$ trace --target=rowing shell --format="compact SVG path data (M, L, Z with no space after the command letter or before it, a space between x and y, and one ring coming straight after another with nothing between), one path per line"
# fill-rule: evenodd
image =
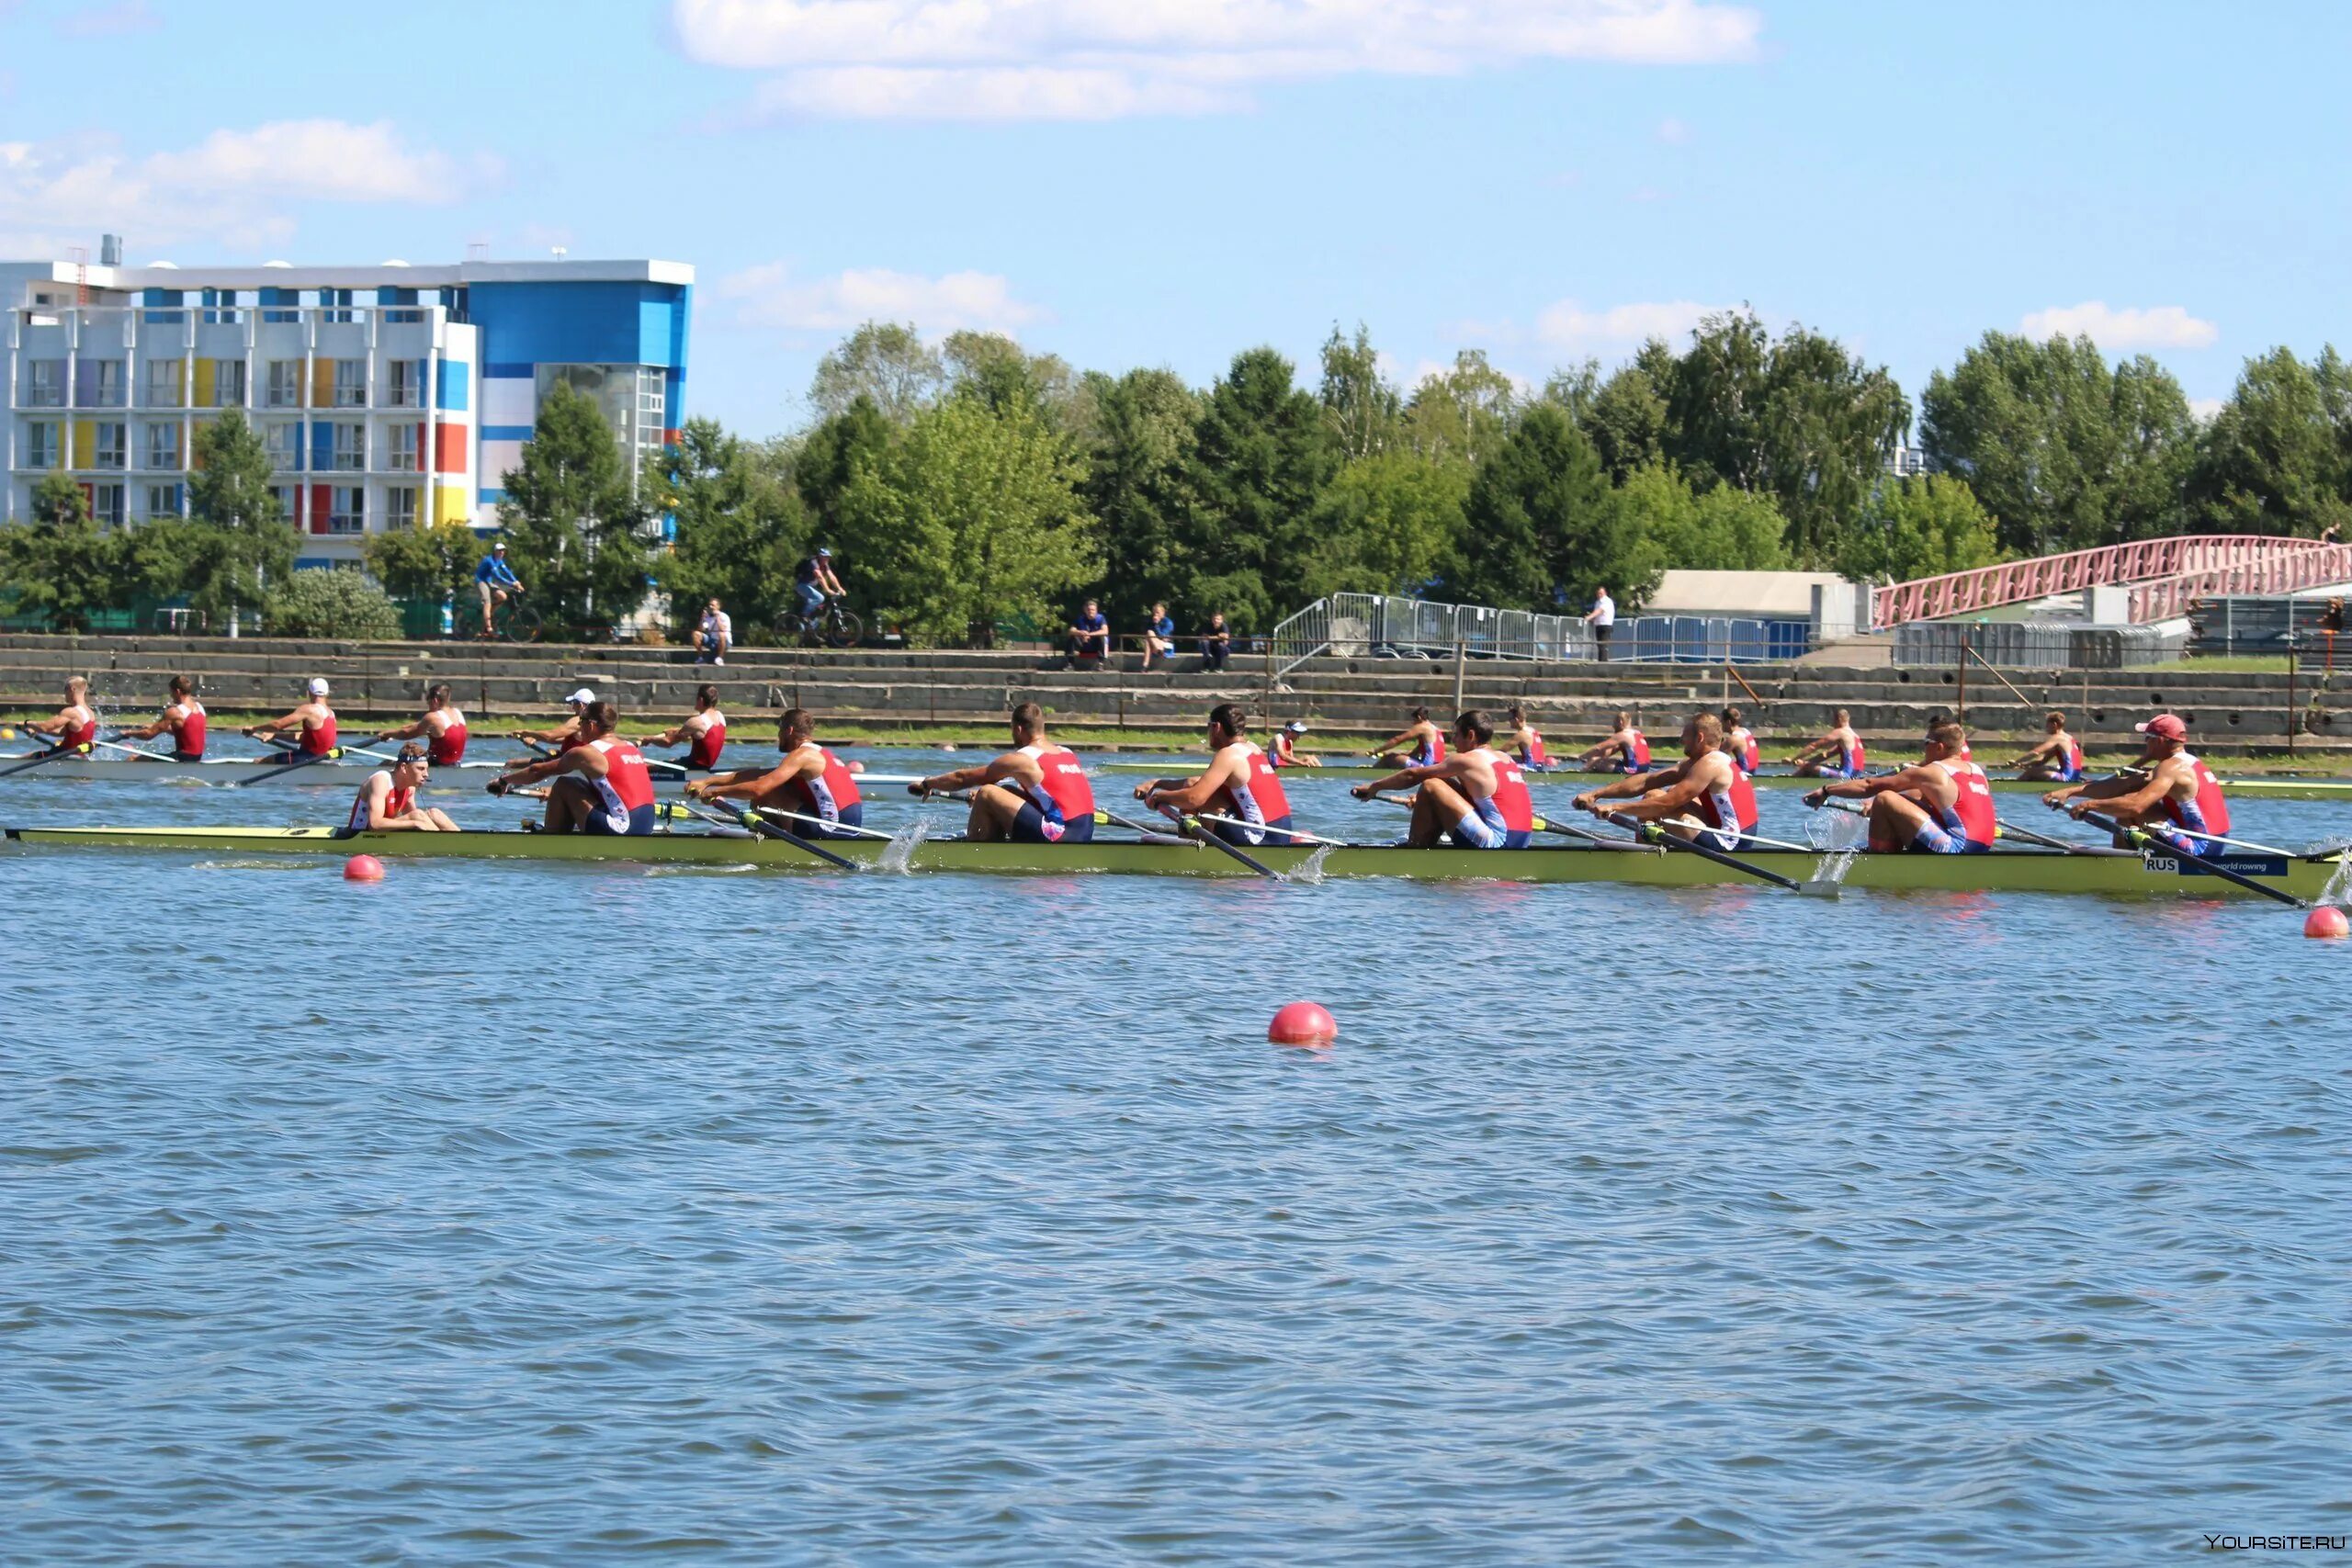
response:
M153 761L122 757L62 759L44 765L27 778L108 781L234 783L273 772L287 784L311 785L340 783L348 789L379 764L376 761L359 757L311 763L289 769L288 759L221 758L195 762ZM462 770L494 769L503 764L484 761L458 764ZM0 766L20 760L15 757L0 756Z
M2352 779L2222 779L2225 791L2257 798L2352 801ZM1346 763L1318 767L1289 766L1278 771L1286 781L1314 778L1366 779L1384 777L1399 770ZM1188 776L1207 767L1206 759L1171 759L1162 763L1125 761L1102 764L1100 772L1161 776ZM1530 783L1550 782L1590 789L1631 776L1618 773L1585 773L1567 770L1524 770ZM1781 773L1750 775L1758 787L1814 787L1840 781ZM1987 782L1996 793L2038 794L2063 787L2053 782L1990 777Z
M675 832L632 838L495 831L452 833L349 831L324 828L136 828L6 829L10 845L31 849L145 849L202 853L341 856L365 852L382 857L765 866L797 872L830 872L793 845L727 832ZM1279 874L1308 869L1324 876L1402 878L1419 881L1611 882L1674 887L1753 881L1693 854L1569 846L1485 851L1351 845L1328 851L1264 847L1250 852ZM1972 855L1860 854L1844 881L1852 888L1949 892L2004 891L2222 897L2250 896L2187 858L2123 852L2083 854L2020 848ZM1036 875L1088 873L1227 877L1253 874L1233 860L1190 842L1169 841L1037 845L926 838L906 848L878 840L829 840L828 848L866 867L898 848L909 870ZM2236 855L2220 863L2301 897L2316 898L2352 851L2327 856ZM1823 857L1792 851L1758 850L1747 858L1802 881L1813 877Z

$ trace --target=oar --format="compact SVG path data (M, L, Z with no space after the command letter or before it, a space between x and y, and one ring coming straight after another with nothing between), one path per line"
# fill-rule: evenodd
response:
M895 836L886 831L837 822L829 823L821 818L778 808L763 807L752 808L763 816L831 828L832 830L865 839L888 840Z
M1188 825L1192 831L1182 834L1219 851L1261 876L1269 879L1279 879L1278 874L1268 866L1247 854L1215 833L1203 828L1196 818L1187 818L1177 823L1181 833ZM1108 818L1113 823L1147 837L1159 831L1112 812L1099 810L1099 815Z
M854 872L859 869L856 863L775 823L766 821L760 816L757 808L746 806L738 812L736 820L755 836L786 842L842 870Z
M2077 855L2111 855L2130 852L2104 846L2088 845L2059 839L2026 829L2003 819L1996 824L2003 835L2022 840L2029 843Z
M97 739L96 745L152 761L169 762L176 761L161 753L115 741Z
M1657 823L1643 822L1634 829L1643 841L1659 845L1670 852L1678 850L1696 853L1703 859L1807 897L1837 897L1840 884L1815 879L1803 883L1697 841L1665 833Z
M2254 879L2199 856L2181 855L2181 860L2198 865L2202 871L2290 907L2306 909L2311 905L2299 897L2267 886ZM2136 828L2126 828L2113 819L2096 812L2086 812L2078 819L2123 837L2128 844L2143 849L2158 844L2150 835Z
M1284 829L1293 840L1314 844L1336 847L1351 847L1344 841L1293 829ZM1204 813L1197 816L1197 820L1206 823L1245 828L1258 826L1239 819L1216 815Z
M87 756L90 747L84 745L53 750L0 771L0 779L12 776L67 757Z
M306 755L296 761L232 782L231 787L243 787L275 778L288 773L334 760L341 755L341 748L324 752Z

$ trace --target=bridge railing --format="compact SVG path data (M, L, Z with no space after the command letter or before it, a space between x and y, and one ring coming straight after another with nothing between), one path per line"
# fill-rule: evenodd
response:
M1472 657L1556 660L1591 658L1593 644L1590 628L1578 617L1362 593L1336 593L1318 600L1279 623L1269 638L1277 678L1325 652L1345 658L1383 657L1452 657L1459 648Z
M1873 626L1883 629L1918 620L1957 616L2102 585L2146 584L2148 589L2132 596L2132 620L2166 619L2199 593L2280 592L2352 580L2352 547L2280 536L2177 536L2011 562L1880 587L1873 593Z

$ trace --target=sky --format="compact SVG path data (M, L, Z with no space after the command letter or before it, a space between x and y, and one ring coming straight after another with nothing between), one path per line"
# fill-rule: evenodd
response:
M1614 365L1653 333L1679 342L1705 310L1739 305L1831 333L1917 393L1986 331L2089 333L2111 356L2154 354L2201 407L2226 397L2245 358L2283 343L2307 356L2346 335L2352 5L2273 0L2256 6L2058 0L1896 5L1777 0L435 0L354 10L233 0L0 0L0 259L46 259L118 231L133 264L447 262L483 243L496 258L661 256L698 269L685 408L759 437L799 426L818 357L865 319L1002 331L1085 369L1165 366L1204 386L1242 349L1269 343L1312 368L1330 329L1363 324L1406 384L1471 346L1529 383L1590 355Z

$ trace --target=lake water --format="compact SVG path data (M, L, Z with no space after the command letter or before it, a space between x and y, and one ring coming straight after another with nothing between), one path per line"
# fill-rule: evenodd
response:
M2352 1529L2352 1201L2350 944L2303 942L2294 912L2249 904L1503 886L844 877L485 863L397 864L380 886L344 885L334 863L96 854L0 858L0 1560L49 1562L2144 1562L2225 1534ZM279 821L341 817L343 795L17 781L0 784L0 821ZM2352 829L2338 806L2253 803L2241 829L2295 843ZM1326 1054L1268 1046L1266 1018L1301 996L1332 1006L1343 1034ZM1332 828L1395 823L1308 781L1300 813ZM504 823L515 808L450 796L467 820Z

